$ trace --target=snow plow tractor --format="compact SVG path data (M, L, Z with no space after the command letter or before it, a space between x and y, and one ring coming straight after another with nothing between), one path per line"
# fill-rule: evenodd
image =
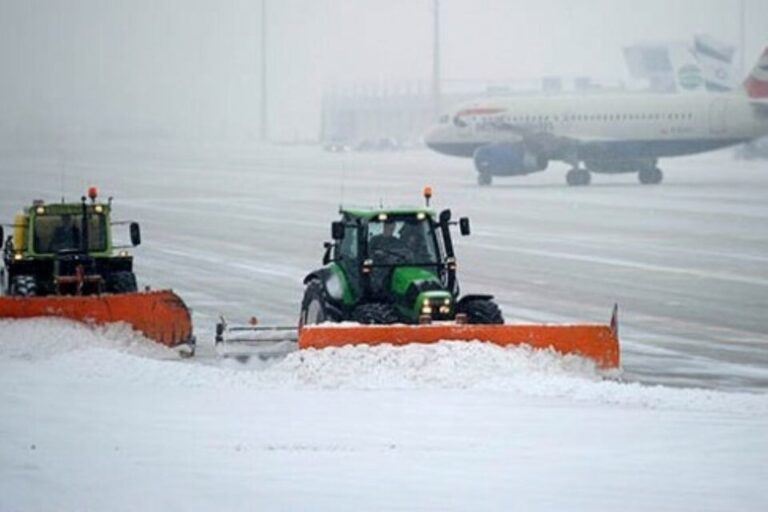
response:
M490 295L460 295L451 228L458 224L461 235L470 235L470 223L468 217L453 221L450 209L438 213L429 207L431 191L428 187L425 191L426 206L394 209L374 208L369 209L341 208L341 219L331 224L332 241L325 243L324 266L308 274L304 279L305 288L298 329L293 331L299 348L321 348L351 344L383 344L434 343L442 340L485 341L504 346L526 344L538 348L552 348L562 353L574 353L594 360L598 366L605 368L619 367L619 354L615 310L612 325L506 325L498 306ZM284 344L290 337L291 327L230 326L223 319L216 327L216 344L243 344L266 348L272 343Z
M25 318L43 316L56 316L94 324L126 322L149 338L169 347L179 347L185 356L195 352L190 313L183 301L170 290L138 292L132 259L126 250L130 246L114 246L112 236L112 225L128 223L132 247L141 243L139 223L111 222L112 201L97 202L97 190L93 187L88 190L89 202L84 196L79 203L46 203L38 200L16 216L12 233L6 240L0 226L0 242L3 246L2 290L4 296L0 298L0 318Z

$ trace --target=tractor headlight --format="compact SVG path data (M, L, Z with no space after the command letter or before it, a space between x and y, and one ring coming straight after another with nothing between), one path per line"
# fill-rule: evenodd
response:
M14 253L13 258L15 260L21 260L23 257L21 253Z
M440 314L442 314L446 315L450 313L450 306L446 305L442 305L444 306L440 306L439 309Z
M129 255L128 251L124 250L122 250L117 254L121 257L127 257Z
M102 205L98 205L94 206L94 211L97 213L101 213L103 212L103 208Z
M417 213L417 219L420 220L424 220L426 218L426 214L424 212L421 212Z
M45 208L42 206L38 206L36 209L36 213L39 215L43 215L45 212Z
M425 315L431 315L433 310L431 306L427 304L428 305L424 305L421 310L421 313Z

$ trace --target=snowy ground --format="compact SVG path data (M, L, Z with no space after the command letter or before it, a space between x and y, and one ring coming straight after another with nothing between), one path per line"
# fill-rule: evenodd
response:
M727 152L665 162L666 182L660 187L640 187L632 176L596 176L590 188L572 189L563 186L564 168L479 189L467 162L424 153L330 155L309 147L241 151L84 151L52 156L5 155L0 160L0 214L4 220L35 196L44 198L77 197L90 183L115 196L115 211L142 222L144 245L135 251L141 283L176 289L194 309L201 358L183 361L117 327L96 332L58 320L0 323L0 510L341 510L362 509L501 510L764 510L768 500L766 463L768 459L768 265L768 166L760 162L734 162ZM215 358L210 342L213 323L219 314L241 319L257 314L264 323L295 323L303 274L317 266L338 204L414 203L424 183L434 186L436 204L472 218L473 237L457 241L463 291L495 293L509 321L607 321L613 301L621 304L623 372L619 379L604 379L585 361L521 349L506 350L481 344L366 348L292 354L277 362L241 364Z
M0 321L0 402L4 411L0 423L0 510L495 510L762 510L766 503L768 396L646 386L601 380L589 363L551 354L477 344L453 344L400 348L349 348L293 354L268 368L236 369L180 361L162 349L143 345L124 332L93 333L84 327L60 321Z

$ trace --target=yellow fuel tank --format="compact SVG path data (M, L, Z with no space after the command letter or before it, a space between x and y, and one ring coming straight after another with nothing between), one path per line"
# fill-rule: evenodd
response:
M26 251L26 238L28 227L28 216L23 213L17 213L14 219L14 227L13 246L18 251Z

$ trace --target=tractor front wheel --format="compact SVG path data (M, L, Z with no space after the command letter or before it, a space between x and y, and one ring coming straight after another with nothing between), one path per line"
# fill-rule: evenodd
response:
M18 275L13 278L11 282L11 295L17 296L28 297L36 296L38 293L36 280L33 276L27 275Z
M11 281L11 295L16 295L20 297L34 297L37 293L37 282L33 276L15 276Z
M391 305L384 303L368 303L357 306L352 313L352 320L362 324L392 324L397 323L399 319L394 309Z
M328 321L340 321L333 313L329 311L325 288L321 282L317 280L312 280L307 285L302 302L301 311L301 325L308 325L319 324Z
M500 309L496 303L489 299L471 299L459 304L458 312L466 314L468 323L471 324L503 324L504 322Z

